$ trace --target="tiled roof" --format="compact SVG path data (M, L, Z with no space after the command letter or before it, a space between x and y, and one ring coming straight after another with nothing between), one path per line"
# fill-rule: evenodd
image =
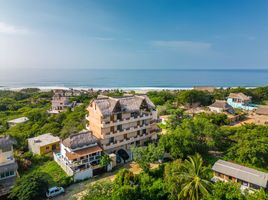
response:
M213 166L212 169L217 172L230 176L234 177L241 180L251 183L252 183L265 188L267 187L268 175L268 174L257 170L240 165L222 160L218 160Z

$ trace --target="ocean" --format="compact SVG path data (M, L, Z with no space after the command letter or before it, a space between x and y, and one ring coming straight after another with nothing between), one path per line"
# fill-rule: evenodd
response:
M6 70L0 69L0 88L22 88L29 87L52 88L86 88L109 89L115 88L126 89L170 89L191 88L194 86L204 86L227 87L235 87L239 86L244 87L255 87L268 85L268 70L152 70L121 70L117 69L113 70L81 69L30 69Z

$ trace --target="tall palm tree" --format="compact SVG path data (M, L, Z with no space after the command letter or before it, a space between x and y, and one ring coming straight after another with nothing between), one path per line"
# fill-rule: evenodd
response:
M211 188L211 183L207 180L203 178L208 174L208 169L203 166L203 161L202 157L198 154L197 154L193 156L188 156L188 159L184 161L183 167L182 168L182 172L178 175L181 179L182 183L182 189L178 196L178 199L197 200L203 199L205 197L210 194L209 193Z

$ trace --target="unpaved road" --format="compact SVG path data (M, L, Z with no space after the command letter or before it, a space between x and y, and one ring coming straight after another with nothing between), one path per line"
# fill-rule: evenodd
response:
M94 183L98 181L110 180L114 180L115 176L115 175L120 169L124 168L128 169L134 173L135 174L137 174L141 172L142 171L136 163L132 162L131 162L122 166L118 166L116 169L111 172L108 172L101 175L82 182L73 184L65 189L65 193L59 196L52 199L53 200L79 200L86 192L87 186ZM151 168L155 168L158 167L158 164L153 164L152 163Z

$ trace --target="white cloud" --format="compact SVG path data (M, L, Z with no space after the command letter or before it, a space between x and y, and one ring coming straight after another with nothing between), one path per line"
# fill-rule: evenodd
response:
M29 32L30 31L24 28L14 26L0 21L0 33L9 34L28 34Z
M152 46L157 47L172 49L184 52L193 53L203 51L207 51L211 49L212 45L211 43L204 42L186 41L182 41L178 40L168 41L159 40L157 41L152 41L151 44Z

